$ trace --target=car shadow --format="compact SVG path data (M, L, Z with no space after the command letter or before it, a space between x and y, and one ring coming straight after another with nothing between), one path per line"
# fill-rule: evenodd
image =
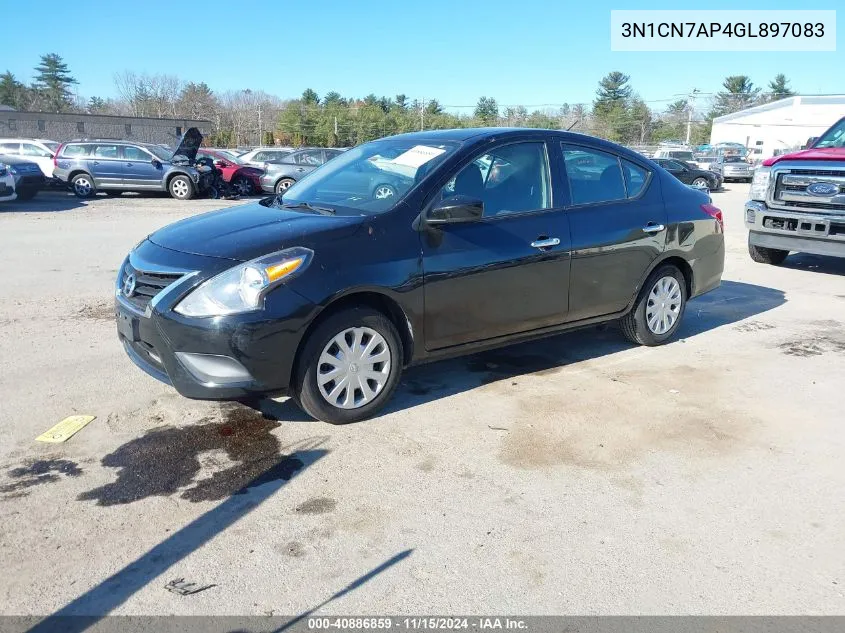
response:
M77 197L72 192L51 189L40 191L34 198L27 200L16 200L8 202L0 202L0 213L26 212L30 213L59 212L69 211L87 206L88 202Z
M819 273L837 275L845 275L845 258L837 257L797 253L788 257L779 267L797 270L805 270Z
M518 382L518 378L527 374L550 375L569 365L609 355L635 347L623 337L615 322L551 336L540 340L511 345L466 356L408 368L404 373L399 387L382 413L391 413L500 381ZM676 338L687 338L767 312L785 303L785 294L780 290L741 282L723 281L720 288L690 301ZM282 401L263 400L251 406L280 421L301 421L312 420L290 399Z

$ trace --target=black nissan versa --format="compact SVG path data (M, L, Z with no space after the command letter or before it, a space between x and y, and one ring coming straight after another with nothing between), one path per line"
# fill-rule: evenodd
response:
M346 423L370 417L387 402L405 366L619 318L624 335L638 344L656 345L669 341L679 326L688 299L718 287L725 263L722 215L706 194L684 185L649 159L609 142L567 132L520 129L463 129L414 133L386 138L352 148L300 180L280 197L188 218L153 233L130 252L120 269L116 289L118 332L128 354L142 369L191 398L241 400L264 394L289 393L308 414L330 423ZM392 198L378 198L369 185L375 170L402 187Z

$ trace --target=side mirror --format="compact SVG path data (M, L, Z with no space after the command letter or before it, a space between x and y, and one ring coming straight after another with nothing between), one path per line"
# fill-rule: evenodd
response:
M809 138L805 146L805 149L812 147L816 142L818 139L818 137L813 137Z
M429 224L438 224L471 222L480 219L483 215L484 203L479 199L461 195L454 195L439 202L429 210L426 219Z
M151 161L152 165L156 168L158 169L159 168L163 165L162 164L158 159L154 158Z
M215 167L222 168L228 167L226 161L222 160L215 160L214 163Z

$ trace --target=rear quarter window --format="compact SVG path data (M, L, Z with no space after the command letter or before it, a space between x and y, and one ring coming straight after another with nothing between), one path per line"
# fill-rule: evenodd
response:
M66 157L69 158L87 156L90 150L90 146L84 145L68 145L63 148L62 153L62 157Z

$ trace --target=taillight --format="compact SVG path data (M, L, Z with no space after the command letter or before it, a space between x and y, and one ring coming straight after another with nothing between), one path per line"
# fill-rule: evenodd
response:
M701 209L710 216L714 218L717 222L722 232L724 232L724 223L722 210L711 204L707 203L701 205Z
M53 161L54 167L58 167L57 160L59 154L63 148L64 144L60 144L53 155Z

